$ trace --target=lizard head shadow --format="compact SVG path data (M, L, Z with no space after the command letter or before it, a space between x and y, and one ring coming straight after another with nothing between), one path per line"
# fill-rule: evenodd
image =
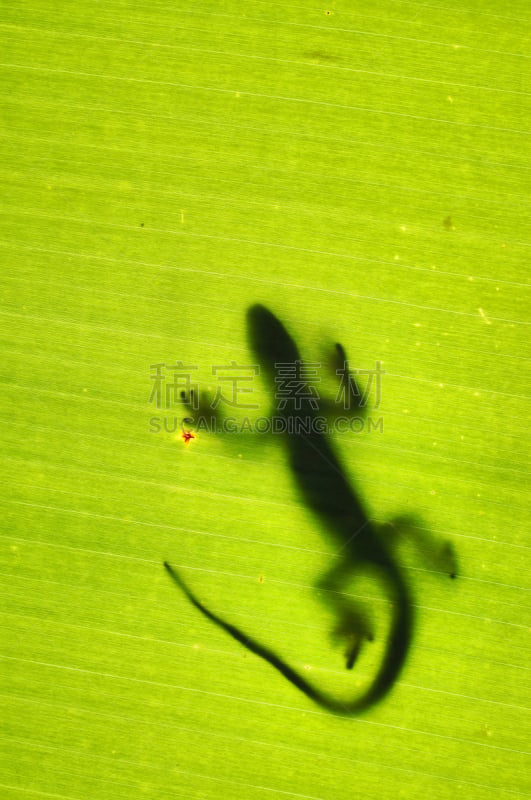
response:
M247 328L250 347L257 357L268 379L274 378L275 372L275 365L282 362L295 362L300 360L299 350L292 338L288 336L285 327L275 315L264 306L256 304L247 309Z

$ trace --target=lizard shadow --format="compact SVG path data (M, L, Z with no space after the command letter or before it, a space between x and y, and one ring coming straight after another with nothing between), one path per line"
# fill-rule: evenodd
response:
M359 713L380 701L393 687L405 663L413 637L415 617L410 587L403 568L395 554L395 544L403 535L415 540L421 550L429 554L436 569L455 577L457 569L454 551L448 542L441 544L419 526L419 521L410 515L402 515L383 525L371 519L329 435L325 417L334 409L325 403L319 405L310 391L299 392L296 398L290 391L274 412L279 421L288 464L300 497L319 523L325 535L335 543L336 554L332 564L314 585L336 619L333 636L345 641L345 667L352 669L363 645L375 637L368 608L344 592L347 582L358 573L370 575L380 583L390 601L390 623L384 652L376 674L367 688L350 700L344 700L322 690L268 647L220 617L198 599L177 571L166 561L165 566L173 580L201 613L247 648L268 662L301 691L321 706L338 714ZM279 365L303 365L297 344L279 319L263 305L253 305L247 313L249 343L268 385L274 387ZM341 344L336 344L330 361L341 378L352 414L361 415L365 413L360 390L349 368L345 352Z

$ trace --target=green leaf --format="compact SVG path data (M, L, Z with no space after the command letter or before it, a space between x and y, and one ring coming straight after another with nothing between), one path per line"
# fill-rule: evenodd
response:
M359 798L513 798L528 793L529 608L525 402L528 391L526 247L529 232L525 30L527 3L469 2L430 6L404 1L288 5L275 2L110 3L23 3L18 0L3 7L3 228L3 390L0 413L5 471L1 541L2 797L103 798ZM172 427L173 413L150 404L152 364L195 366L194 380L213 393L219 384L212 366L253 364L244 315L252 303L263 303L283 320L307 360L323 364L332 344L340 341L356 369L383 368L381 406L368 410L378 427L334 435L333 443L370 517L383 521L410 514L432 542L449 542L458 556L459 574L453 582L405 536L396 550L413 592L417 622L407 662L389 696L360 716L342 718L320 709L270 666L202 616L170 580L162 565L169 560L204 604L271 648L317 683L351 695L368 684L377 668L389 608L384 588L362 574L346 587L374 616L379 635L347 672L342 652L328 637L334 620L313 587L338 548L298 496L280 436L198 434L187 446ZM266 415L270 388L262 375L251 383L262 415ZM153 432L153 417L166 417L171 431ZM323 391L334 388L323 370Z

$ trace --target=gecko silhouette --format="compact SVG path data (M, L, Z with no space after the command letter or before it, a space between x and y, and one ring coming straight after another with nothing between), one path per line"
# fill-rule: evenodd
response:
M393 687L405 662L412 638L414 621L414 608L405 576L393 553L389 526L378 525L369 519L327 435L319 426L307 423L315 419L317 413L309 393L300 392L297 403L281 403L277 413L283 420L282 430L290 431L281 435L287 449L289 464L302 497L338 545L336 563L316 582L316 587L331 606L337 618L336 635L347 639L346 668L352 669L364 640L372 640L373 636L368 615L351 598L347 598L341 591L347 579L358 572L376 575L386 588L392 607L388 638L378 671L367 688L351 700L343 700L319 688L268 647L217 615L200 601L179 574L167 561L163 563L170 576L192 604L206 617L251 651L269 663L302 692L322 707L337 714L350 715L359 713L381 700ZM302 362L295 342L279 319L263 305L253 305L247 313L250 344L270 385L274 386L275 370L278 364ZM352 407L359 409L360 391L348 369L344 348L337 343L334 359L345 377ZM455 577L455 563L451 545L445 544L439 552L451 577Z

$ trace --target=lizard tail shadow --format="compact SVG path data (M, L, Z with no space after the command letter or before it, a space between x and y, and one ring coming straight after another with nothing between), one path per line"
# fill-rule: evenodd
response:
M168 562L164 562L164 566L173 580L189 600L202 614L249 650L269 663L303 693L327 711L346 716L360 713L379 702L391 689L402 667L409 647L412 624L412 611L408 595L403 585L393 606L394 617L386 652L377 676L364 693L352 700L344 701L320 690L282 659L271 649L245 633L235 626L224 620L209 609L196 597L178 573Z

